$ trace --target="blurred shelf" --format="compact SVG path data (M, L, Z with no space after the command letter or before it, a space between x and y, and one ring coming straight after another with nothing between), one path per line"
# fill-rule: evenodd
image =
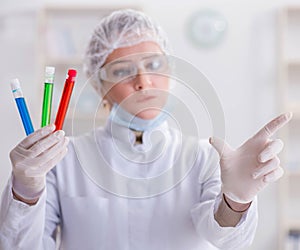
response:
M290 5L285 7L284 6L283 11L288 12L290 12L295 13L300 12L300 5Z
M293 119L300 119L300 100L299 102L293 101L291 101L287 103L286 106L288 111L292 111L293 113Z
M127 5L125 4L122 6L121 4L116 6L114 6L109 3L102 2L100 3L99 1L99 4L87 4L89 3L81 4L70 5L62 4L47 4L42 10L48 14L52 14L52 12L55 14L63 14L63 15L67 13L78 12L82 14L95 14L93 13L99 14L99 10L102 13L106 12L108 14L113 11L119 9L131 8L132 9L141 10L140 6Z
M45 64L50 65L58 66L75 65L82 65L83 59L83 58L75 56L71 56L69 57L65 56L65 57L48 58L45 60Z
M278 101L281 111L293 111L293 120L283 129L282 138L285 144L285 148L281 155L281 164L285 171L284 177L279 183L280 190L279 195L279 205L278 209L279 213L278 244L278 250L286 249L286 242L291 230L300 230L300 196L298 192L300 181L300 161L298 165L300 153L300 146L298 142L300 137L300 126L298 129L298 124L300 120L300 51L299 47L300 35L300 5L288 5L281 9L278 16L279 20L279 30L278 35L279 47L279 61Z
M300 227L300 218L296 219L287 219L288 224L287 222L287 224L289 229L298 229L299 231Z
M292 169L285 169L285 175L288 177L300 177L300 169L290 170Z
M300 58L289 58L291 59L286 59L284 60L284 64L286 64L286 66L291 67L300 67Z

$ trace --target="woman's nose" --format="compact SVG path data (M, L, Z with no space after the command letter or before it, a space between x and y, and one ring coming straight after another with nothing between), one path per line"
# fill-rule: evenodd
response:
M151 80L151 76L148 73L142 72L140 69L137 75L136 74L135 83L135 89L137 90L141 90L149 88L152 84Z

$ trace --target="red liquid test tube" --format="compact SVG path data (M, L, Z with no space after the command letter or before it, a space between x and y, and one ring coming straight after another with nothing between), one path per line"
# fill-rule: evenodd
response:
M69 69L67 79L66 79L62 95L61 97L59 106L56 117L55 122L56 129L54 130L60 130L62 129L65 118L69 104L71 97L71 96L75 82L75 78L77 74L77 71L73 69Z

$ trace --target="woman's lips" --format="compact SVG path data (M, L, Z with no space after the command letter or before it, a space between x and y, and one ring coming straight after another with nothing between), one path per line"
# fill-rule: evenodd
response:
M153 96L142 96L138 98L137 99L138 104L139 103L148 101L157 97Z

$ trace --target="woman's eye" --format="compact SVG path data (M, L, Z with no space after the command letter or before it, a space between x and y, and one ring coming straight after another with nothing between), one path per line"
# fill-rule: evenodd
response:
M167 59L163 56L157 56L159 57L154 57L149 60L146 60L144 65L146 70L149 71L154 71L158 72L165 71L168 67L168 63Z
M121 69L117 69L112 72L114 77L121 77L128 76L130 75L132 71L128 68L123 68Z
M154 60L152 61L148 63L147 63L145 68L148 70L153 71L153 70L155 71L161 68L161 61L159 60Z

